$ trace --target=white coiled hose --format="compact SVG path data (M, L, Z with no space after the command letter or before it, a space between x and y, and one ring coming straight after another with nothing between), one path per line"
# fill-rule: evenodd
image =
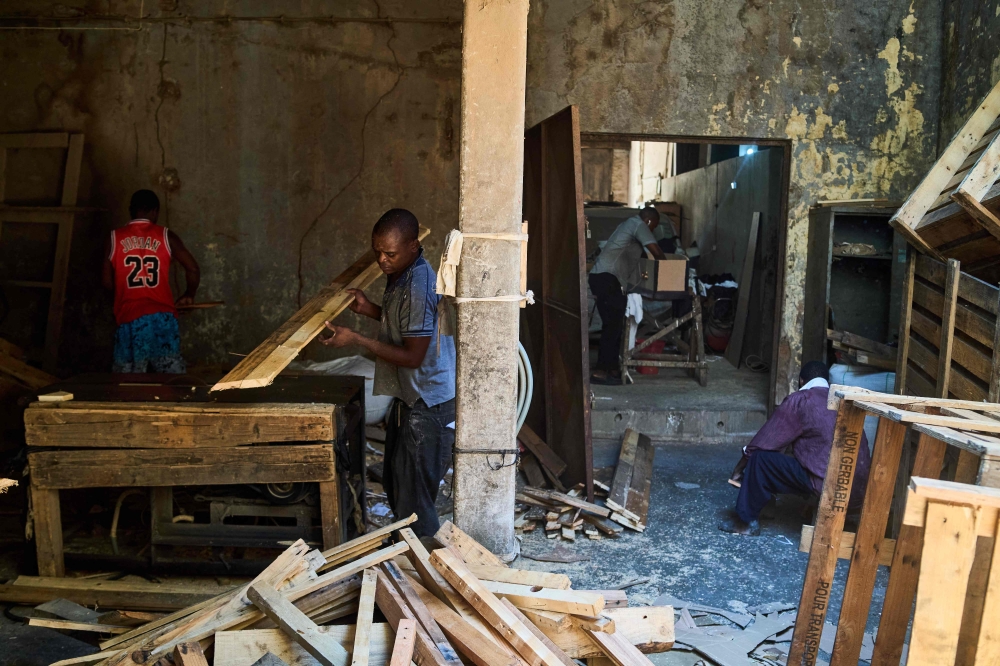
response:
M518 391L516 407L516 432L519 432L526 418L532 398L533 392L533 372L526 351L520 341L518 344Z

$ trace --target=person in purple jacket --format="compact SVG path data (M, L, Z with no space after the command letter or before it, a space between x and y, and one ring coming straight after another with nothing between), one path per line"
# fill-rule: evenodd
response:
M832 447L837 412L826 408L829 389L829 376L827 366L818 360L804 364L800 374L800 389L787 397L744 449L744 455L734 471L732 480L741 482L735 510L737 517L719 524L719 530L735 534L755 536L760 534L758 519L760 513L775 494L820 495ZM867 439L862 432L862 442L857 461L849 508L860 507L865 493L871 461Z

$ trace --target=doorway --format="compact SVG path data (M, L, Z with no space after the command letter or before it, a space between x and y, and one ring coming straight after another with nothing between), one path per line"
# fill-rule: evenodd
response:
M595 465L608 464L601 451L614 452L625 427L636 428L658 440L710 443L747 441L760 428L774 404L781 307L784 277L790 144L786 141L740 138L692 137L596 133L581 133L582 194L586 229L586 259L588 271L604 243L621 222L637 214L645 204L661 210L661 224L653 233L664 252L686 252L703 285L703 326L709 363L709 384L703 388L683 370L656 368L631 369L634 384L592 386L592 428ZM732 341L738 300L755 212L759 214L741 349L732 364L723 357ZM643 298L644 319L637 334L638 341L652 334L671 319L671 304ZM588 297L589 363L595 363L601 325L592 295Z

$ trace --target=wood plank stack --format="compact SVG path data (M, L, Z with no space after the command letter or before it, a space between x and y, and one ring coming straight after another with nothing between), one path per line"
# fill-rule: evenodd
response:
M435 537L441 547L430 552L406 525L415 520L415 515L327 551L310 550L299 540L249 583L136 627L116 626L95 622L110 617L87 612L76 620L40 619L34 623L66 629L104 631L115 635L102 643L99 653L59 664L97 663L101 666L165 665L170 657L175 666L207 665L206 652L217 666L313 666L409 666L411 660L419 666L573 666L573 659L609 658L618 666L652 666L643 653L668 651L674 643L673 610L671 606L611 607L604 592L572 590L565 575L512 569L451 523L446 523ZM386 537L396 537L396 544L383 545ZM386 622L376 622L376 606Z
M864 365L889 371L894 371L896 367L896 361L897 349L888 345L880 343L850 332L827 329L827 338L844 362L851 365Z

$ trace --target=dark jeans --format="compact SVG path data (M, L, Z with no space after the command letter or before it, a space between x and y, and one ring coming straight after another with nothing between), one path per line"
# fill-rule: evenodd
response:
M775 494L787 494L810 495L814 493L810 475L794 457L772 451L756 451L751 454L743 475L736 506L737 513L744 522L749 523L757 519L761 511Z
M440 527L435 504L441 482L450 466L455 436L454 429L445 427L455 421L455 399L428 408L422 399L418 399L412 408L397 398L393 403L388 414L383 471L383 485L391 508L398 520L416 513L418 518L411 526L417 536L433 536Z
M597 370L609 372L620 370L621 339L623 332L627 300L617 277L609 273L593 273L589 275L589 284L596 301L596 305L602 321L602 329L598 352Z

